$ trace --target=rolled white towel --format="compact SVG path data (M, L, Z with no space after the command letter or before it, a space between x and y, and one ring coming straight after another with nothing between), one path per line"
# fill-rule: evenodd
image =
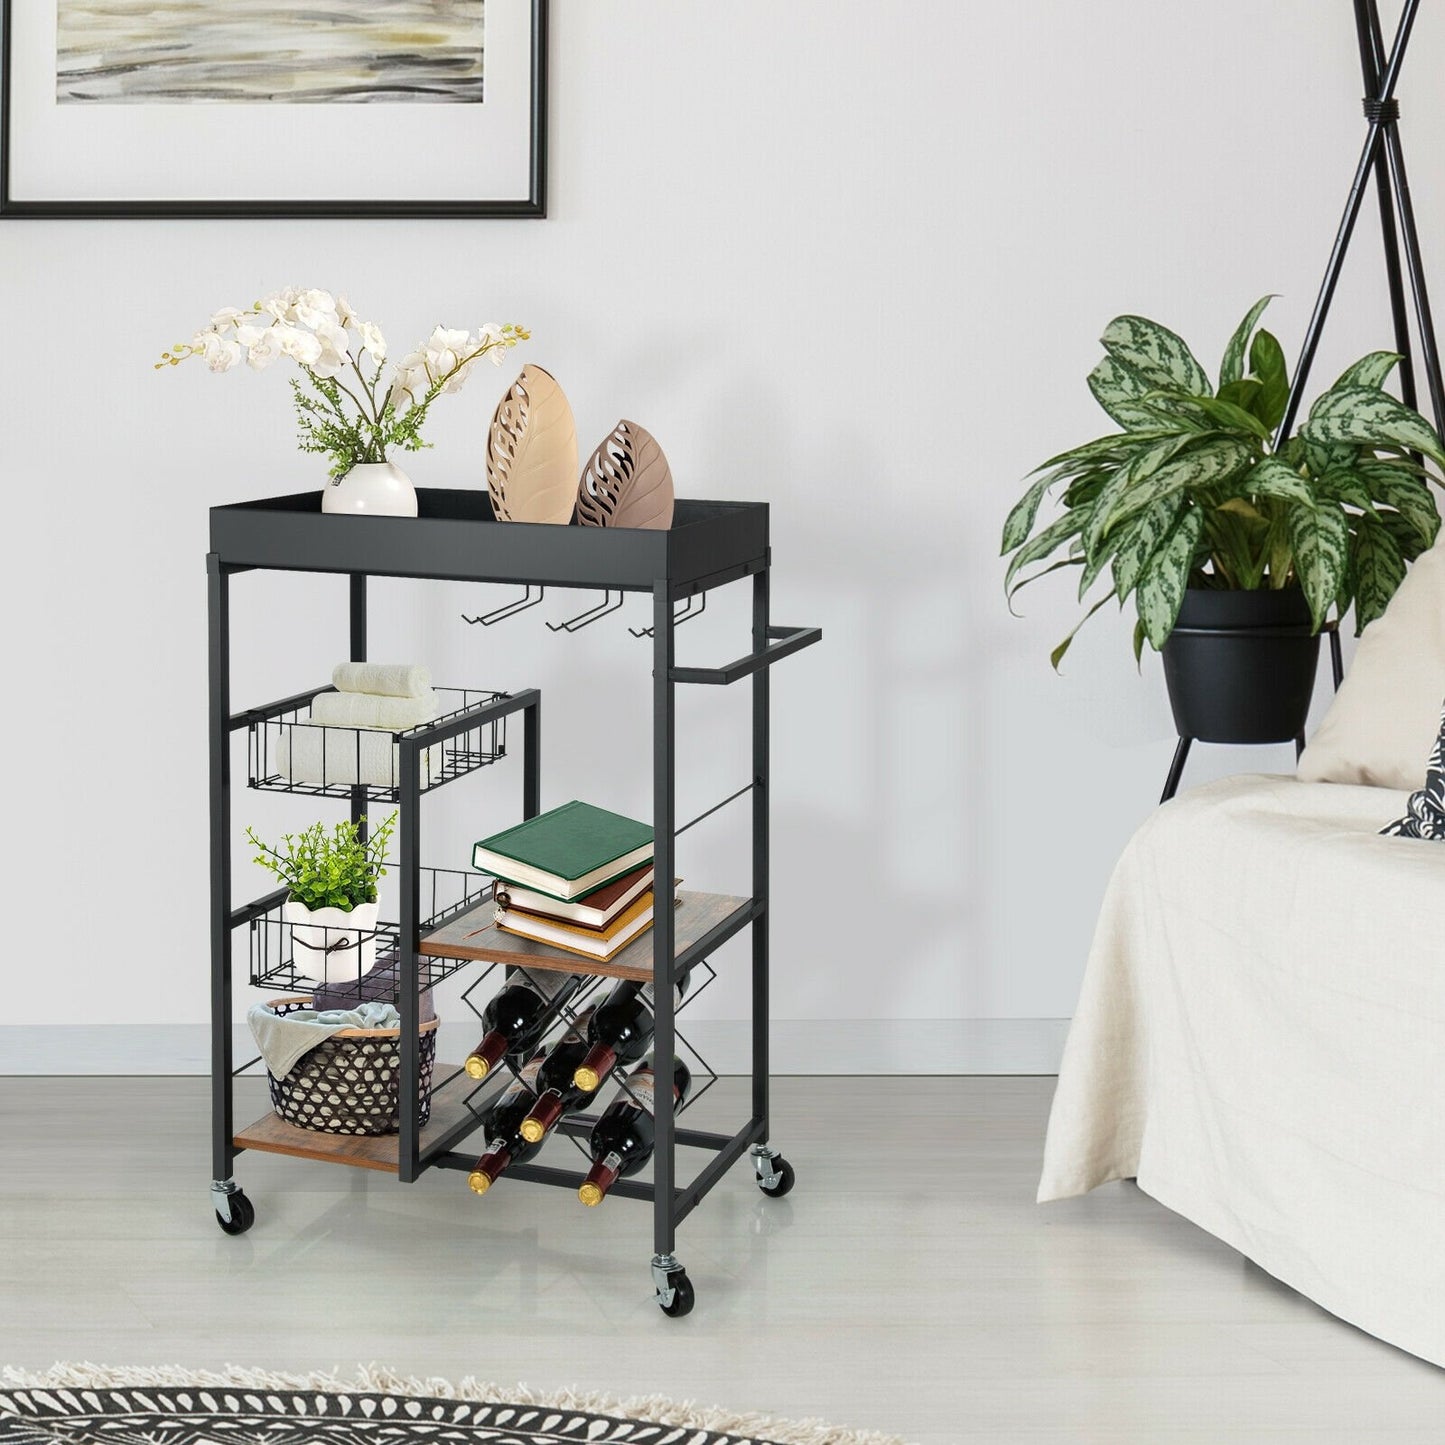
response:
M399 748L388 731L296 724L275 730L276 735L268 738L264 766L295 783L329 786L361 784L389 788L399 785ZM423 786L428 786L443 764L443 750L440 744L421 750L420 773Z
M333 669L332 683L340 692L374 694L398 697L421 697L431 689L431 676L428 666L417 664L388 664L364 662L342 662Z
M436 718L440 709L436 694L429 689L417 697L406 697L346 691L319 693L312 701L310 715L313 722L334 726L379 728L401 732Z

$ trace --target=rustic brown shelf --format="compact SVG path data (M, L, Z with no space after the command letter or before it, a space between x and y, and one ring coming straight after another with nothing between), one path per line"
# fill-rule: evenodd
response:
M608 961L598 961L505 932L490 922L496 906L488 898L425 937L419 945L419 953L432 957L467 959L576 974L580 973L647 982L653 979L653 937L650 929ZM749 899L727 895L681 891L676 894L675 951L677 957L749 905Z
M271 1112L234 1136L234 1147L239 1150L254 1150L398 1174L398 1136L394 1134L377 1136L336 1135L295 1127ZM472 1112L466 1102L479 1086L462 1071L460 1065L436 1064L436 1076L447 1081L433 1093L430 1120L420 1133L420 1146L423 1153L437 1140L463 1124Z

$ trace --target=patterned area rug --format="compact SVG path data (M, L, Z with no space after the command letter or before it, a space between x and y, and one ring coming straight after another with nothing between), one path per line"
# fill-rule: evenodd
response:
M908 1445L902 1438L835 1429L815 1421L789 1422L752 1415L740 1416L654 1398L623 1401L567 1392L542 1396L522 1386L504 1390L468 1379L455 1387L442 1380L406 1379L376 1368L362 1369L354 1379L276 1374L233 1368L217 1373L173 1369L105 1368L82 1364L57 1366L39 1375L6 1370L0 1386L0 1442L8 1445L310 1445L591 1445Z

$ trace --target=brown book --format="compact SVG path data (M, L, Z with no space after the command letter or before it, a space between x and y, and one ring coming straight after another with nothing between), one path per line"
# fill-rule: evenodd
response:
M494 890L494 900L500 908L519 911L580 927L602 930L652 886L653 868L650 861L575 901L564 902L542 893L498 880Z

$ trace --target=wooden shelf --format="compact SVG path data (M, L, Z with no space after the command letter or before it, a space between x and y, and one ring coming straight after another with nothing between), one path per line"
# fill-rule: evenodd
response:
M375 1136L334 1135L295 1127L271 1112L234 1136L235 1147L363 1168L397 1174L398 1135ZM457 1075L433 1093L431 1118L421 1133L420 1147L423 1154L434 1141L451 1131L471 1114L465 1102L479 1087L477 1082L460 1071L460 1065L435 1064L435 1077L445 1079Z
M652 933L650 929L605 963L508 933L495 927L491 920L496 907L489 898L425 937L418 948L421 954L434 957L459 958L576 974L580 973L647 982L653 979ZM675 921L675 954L680 954L748 903L746 898L708 893L678 891Z

